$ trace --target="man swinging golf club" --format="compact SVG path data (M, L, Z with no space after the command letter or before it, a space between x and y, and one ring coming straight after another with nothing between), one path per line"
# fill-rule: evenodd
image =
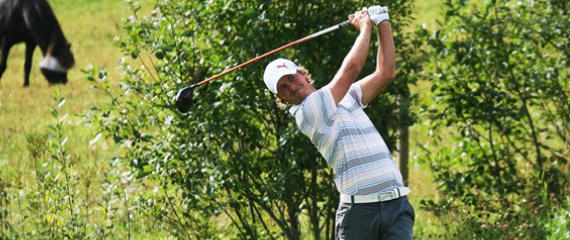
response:
M412 232L415 216L414 211L406 196L409 192L408 188L404 187L401 175L383 139L363 110L388 84L395 76L395 51L387 7L374 6L349 15L349 21L360 33L338 71L329 84L317 90L310 84L308 71L299 67L290 60L279 58L268 64L264 73L264 81L268 88L282 101L291 105L289 112L294 116L297 126L308 137L323 156L334 172L336 185L341 197L336 216L335 227L336 239L412 239ZM371 34L375 26L378 30L379 45L375 72L356 82L353 82L360 72L368 54Z

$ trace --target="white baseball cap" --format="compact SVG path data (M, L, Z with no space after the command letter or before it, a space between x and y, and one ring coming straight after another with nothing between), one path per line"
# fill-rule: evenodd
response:
M295 74L299 68L295 63L290 60L283 58L279 58L274 60L267 65L264 74L263 78L266 85L269 90L275 94L277 94L277 84L280 78L287 75Z

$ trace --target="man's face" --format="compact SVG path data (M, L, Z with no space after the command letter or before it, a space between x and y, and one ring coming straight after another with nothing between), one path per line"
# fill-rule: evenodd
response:
M301 103L305 97L309 95L312 91L312 85L308 81L305 75L298 72L296 74L288 75L281 77L277 84L277 95L286 102L290 104L296 105Z

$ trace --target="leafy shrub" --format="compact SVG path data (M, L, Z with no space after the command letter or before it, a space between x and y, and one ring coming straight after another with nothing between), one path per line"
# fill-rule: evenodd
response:
M247 239L306 238L301 232L302 216L308 216L309 234L315 239L331 239L333 234L334 214L338 199L332 180L332 173L308 140L296 128L290 116L278 107L262 82L262 70L269 59L257 63L196 89L194 93L194 105L189 113L181 114L174 107L172 100L179 89L251 58L287 42L345 20L348 14L370 3L363 1L326 2L270 1L203 1L187 0L179 1L159 0L150 17L141 15L136 2L130 2L133 15L125 24L127 36L117 42L126 57L123 63L123 76L118 90L110 86L105 71L86 69L87 80L94 82L93 86L106 92L111 99L109 103L96 107L90 115L102 132L123 146L126 152L117 158L129 164L141 182L151 181L160 185L155 194L140 194L147 206L146 211L171 229L175 236L187 239L208 239L231 238ZM421 66L414 51L415 44L402 29L410 22L411 1L387 1L392 16L396 43L403 59L398 62L401 79L389 86L388 93L379 98L368 111L393 150L397 129L401 126L412 125L413 113L400 114L400 96L411 98L407 84L415 82L414 75ZM342 30L287 50L280 54L308 66L319 87L330 80L355 39L356 31ZM369 73L375 64L369 63L363 72Z
M570 198L566 198L565 205L556 211L553 216L546 221L545 227L547 234L545 238L549 240L566 239L570 239Z
M453 232L467 238L513 239L545 236L546 231L539 223L549 217L550 209L555 207L569 193L568 150L570 143L570 115L569 52L568 37L570 4L566 1L489 1L471 4L467 1L446 0L446 16L442 28L430 35L428 31L423 31L429 43L431 53L435 60L432 65L432 101L426 104L425 113L433 121L434 137L440 145L436 148L425 148L427 154L424 160L429 163L439 184L442 197L439 201L424 201L423 206L437 213L454 212L461 223Z
M111 171L103 171L104 178L98 178L80 171L78 164L81 159L68 148L68 140L67 115L64 110L66 100L60 90L56 90L52 106L51 116L54 123L49 126L47 133L34 133L27 135L27 146L33 161L33 168L28 172L34 177L32 182L25 185L17 179L4 180L0 171L0 239L107 239L111 238L124 239L131 239L134 231L139 237L158 228L150 230L143 228L145 220L141 219L142 214L136 210L142 205L137 199L130 199L134 192L140 192L140 187L131 185L132 174L116 161L111 161ZM101 190L93 189L93 186L101 186Z
M9 219L9 209L10 201L9 196L7 191L8 185L3 179L2 176L2 172L0 172L0 238L3 239L8 239L8 231L9 231L11 227L8 217Z

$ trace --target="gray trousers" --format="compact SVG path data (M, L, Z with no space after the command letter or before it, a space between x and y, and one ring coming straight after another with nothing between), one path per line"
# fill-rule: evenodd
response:
M335 240L366 240L370 239L377 240L412 240L412 235L415 216L414 210L406 196L400 198L384 202L366 203L354 204L341 202L336 212L335 227Z

